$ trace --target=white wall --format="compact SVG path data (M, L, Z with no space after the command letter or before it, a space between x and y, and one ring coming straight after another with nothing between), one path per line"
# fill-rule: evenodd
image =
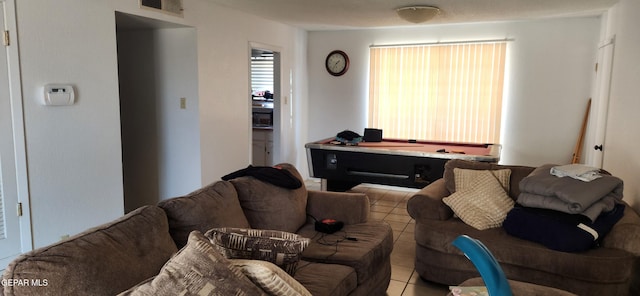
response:
M533 21L426 26L401 29L358 30L330 32L309 32L309 137L312 141L332 136L346 128L361 133L367 125L368 75L368 53L370 44L392 44L515 38L508 46L508 85L504 97L503 146L501 163L510 164L537 165L548 163L567 163L571 161L572 152L579 133L586 102L590 95L592 74L599 34L600 18L596 17L557 19ZM351 64L349 71L343 77L334 77L325 72L324 63L326 55L333 49L340 49L349 53Z
M201 184L200 139L199 119L198 72L196 30L192 28L159 29L157 41L155 46L162 70L158 72L158 96L161 101L157 116L161 119L159 128L160 159L164 160L159 169L160 179L160 200L186 194L198 188ZM186 102L185 109L180 108L180 98L184 98Z
M281 100L277 103L282 111L280 135L281 150L274 154L279 156L274 162L284 162L297 163L295 136L300 119L285 110L291 110L305 98L306 90L302 84L293 90L292 81L304 81L306 75L298 65L305 63L297 53L305 49L305 33L298 29L231 10L221 8L206 1L185 2L185 10L193 13L198 33L198 44L200 112L202 177L203 183L208 183L251 162L250 148L251 144L250 104L249 97L250 88L249 81L250 42L264 44L272 48L281 48Z
M640 185L638 181L640 173L640 156L637 148L640 143L640 134L637 129L640 124L640 117L637 113L640 109L640 51L640 35L638 31L640 27L640 20L636 14L640 9L640 1L634 0L621 0L610 12L612 18L610 30L615 36L615 47L608 121L604 146L604 156L603 167L613 174L622 178L625 183L624 199L631 204L635 209L640 211Z
M304 73L299 73L300 55L306 33L298 29L219 7L204 0L185 1L184 18L138 8L139 1L122 0L100 1L72 0L24 1L17 6L18 38L21 56L22 77L32 222L34 246L39 247L57 241L64 235L72 235L88 228L111 220L123 214L123 184L118 85L115 10L190 26L196 28L198 69L198 103L201 170L199 184L209 183L232 171L250 164L250 109L248 96L249 70L249 42L253 41L282 47L283 93L292 93L289 81L304 81ZM77 87L78 100L75 105L66 107L45 107L38 104L42 85L49 82L73 83ZM282 120L292 127L283 130L284 142L292 146L297 120L289 117ZM299 89L281 106L283 110L303 99L306 89ZM281 161L295 162L295 147L286 146Z

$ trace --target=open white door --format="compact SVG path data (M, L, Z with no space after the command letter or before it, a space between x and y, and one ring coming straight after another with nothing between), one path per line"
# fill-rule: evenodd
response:
M605 149L604 145L609 104L610 87L613 63L615 39L613 37L601 43L598 50L598 63L595 81L595 86L592 110L592 141L585 141L585 149L584 147L586 164L595 167L601 168Z
M13 92L19 84L9 78L19 76L17 69L9 66L17 62L17 50L11 49L11 36L4 35L0 59L0 204L0 269L4 269L8 263L21 253L31 249L30 217L28 213L28 203L26 199L26 168L23 125L22 120L22 108L19 90ZM14 12L13 2L0 0L0 23L3 27L4 34L8 31L4 26L8 17L7 12Z

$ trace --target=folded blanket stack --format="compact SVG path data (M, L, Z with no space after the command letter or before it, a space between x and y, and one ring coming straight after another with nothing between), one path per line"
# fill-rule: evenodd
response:
M571 177L558 177L551 174L551 170L555 165L545 165L536 169L528 176L523 179L519 184L521 192L517 200L518 204L529 207L550 209L572 214L581 214L587 216L593 221L602 213L613 209L617 201L622 200L623 194L623 181L615 176L604 175L589 182L585 182Z
M616 177L608 175L601 175L595 170L582 166L566 166L544 165L535 170L521 181L519 185L521 192L517 200L518 205L508 214L503 226L508 233L521 238L539 242L552 249L570 252L585 250L596 246L618 220L622 218L624 207L621 201L623 196L623 181Z

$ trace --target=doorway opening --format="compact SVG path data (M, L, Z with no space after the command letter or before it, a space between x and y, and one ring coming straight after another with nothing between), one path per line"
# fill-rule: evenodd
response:
M276 49L270 47L266 45L251 43L250 68L250 87L252 139L252 165L257 166L271 166L275 164L279 158L279 146L281 118L280 113L281 84L280 77L280 52Z
M185 194L200 186L200 141L198 99L197 48L197 36L194 28L153 19L117 12L116 17L121 124L125 213L144 205L155 204L161 200Z

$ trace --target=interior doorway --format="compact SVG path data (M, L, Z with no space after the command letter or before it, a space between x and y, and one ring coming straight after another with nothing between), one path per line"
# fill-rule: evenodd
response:
M281 68L281 55L279 50L273 47L267 45L255 43L250 43L250 96L251 116L252 138L252 165L257 166L271 166L278 162L279 157L281 124Z
M200 186L200 143L197 60L197 36L194 28L162 21L118 12L116 18L118 54L118 71L119 79L125 210L127 212L147 204L155 204L161 200L185 194Z

